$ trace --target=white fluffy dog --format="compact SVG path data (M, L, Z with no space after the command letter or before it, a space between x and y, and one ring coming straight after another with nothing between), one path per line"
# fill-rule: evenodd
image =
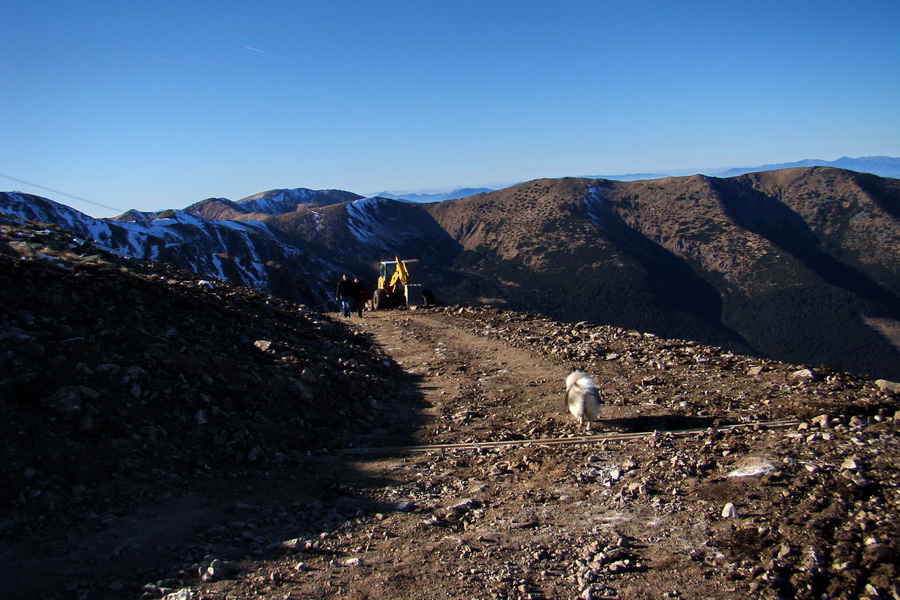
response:
M579 420L579 424L586 425L586 430L591 431L591 423L599 416L600 402L599 392L590 376L583 369L575 368L566 379L566 404L570 413Z

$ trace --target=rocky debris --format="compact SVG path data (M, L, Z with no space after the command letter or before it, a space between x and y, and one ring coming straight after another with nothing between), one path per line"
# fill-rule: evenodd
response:
M832 412L844 412L846 420L891 414L897 396L866 376L835 372L824 367L813 369L734 353L687 340L666 339L619 328L586 323L566 324L535 315L488 308L446 307L443 313L476 335L571 366L584 367L593 377L601 391L600 429L622 431L701 428L732 423L804 419ZM442 413L453 415L462 426L493 402L487 385L475 386L443 406ZM555 420L529 416L530 427L525 431L502 427L495 428L493 439L512 439L523 434L528 437L575 435L572 429ZM448 427L449 435L462 427ZM545 380L538 379L531 383L537 386ZM810 435L831 436L824 432Z
M27 246L0 245L0 372L4 418L0 537L0 589L5 597L88 598L412 598L795 598L900 597L899 402L895 391L866 377L737 355L720 349L582 322L574 324L489 308L450 307L374 315L352 325L216 280L203 285L185 273L54 243L52 231ZM603 403L596 430L607 433L640 432L641 436L562 446L539 441L580 436L563 409L563 379L574 363L588 370L600 387ZM334 452L363 446L512 441L505 447L447 447L368 459ZM762 421L789 421L790 427L724 427ZM41 578L64 583L36 592L17 584L37 586ZM33 546L44 552L29 560Z

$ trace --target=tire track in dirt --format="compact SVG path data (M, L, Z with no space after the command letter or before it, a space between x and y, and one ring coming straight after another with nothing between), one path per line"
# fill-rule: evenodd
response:
M373 337L386 353L409 373L421 379L419 389L427 406L425 428L416 436L421 443L449 443L469 441L495 441L552 435L573 435L581 432L565 411L562 392L564 376L569 372L563 364L536 356L529 352L481 335L448 320L446 314L410 311L401 313L373 313L353 325Z
M345 589L365 590L370 598L558 598L571 596L577 583L571 575L571 562L584 542L594 543L593 530L633 519L619 510L590 515L585 514L587 496L576 479L579 464L599 466L605 459L596 444L562 450L524 446L427 452L417 456L406 455L347 458L349 467L373 481L393 480L393 485L364 491L367 496L383 505L414 506L412 513L400 512L384 517L383 526L389 529L389 540L368 545L364 561L372 570L361 575L368 583L348 578L341 581ZM441 312L368 313L362 320L354 320L352 327L373 337L387 355L415 378L416 395L422 395L424 419L421 429L412 436L418 443L495 442L529 438L578 436L584 432L565 411L562 390L568 366L480 334L476 329ZM404 587L412 572L419 581L441 581L439 588ZM355 448L377 440L357 438ZM377 591L383 585L391 590L384 596ZM617 544L622 536L610 534ZM382 435L379 442L390 444Z
M395 513L383 521L393 537L385 544L371 544L362 560L372 567L368 584L351 578L343 580L344 589L367 589L368 597L387 598L371 590L390 585L393 593L409 598L507 597L539 599L574 597L588 585L578 556L605 552L619 561L615 569L637 573L644 571L641 546L630 547L635 539L645 539L678 526L651 507L606 502L611 492L599 482L619 478L620 462L634 470L628 445L637 443L641 449L661 443L656 440L616 440L609 448L601 441L563 448L528 444L482 448L447 449L415 455L347 457L349 466L373 480L394 480L394 485L364 492L383 505L414 506L413 514ZM559 439L580 437L584 432L565 411L562 388L569 366L480 334L477 330L442 313L372 313L352 326L372 336L390 357L419 380L416 385L426 404L424 425L412 438L423 444L502 441L548 437ZM398 588L406 573L421 579L442 582L440 589ZM703 532L683 531L678 547L700 545ZM640 585L646 593L657 588L654 576ZM670 556L681 549L667 548L662 554ZM355 447L364 447L367 440L357 439ZM637 484L633 494L646 493Z

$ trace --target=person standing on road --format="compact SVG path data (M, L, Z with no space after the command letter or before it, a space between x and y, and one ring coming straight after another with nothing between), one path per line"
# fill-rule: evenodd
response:
M354 277L353 281L354 287L354 296L357 306L358 315L361 319L364 306L371 299L371 295L364 283L357 277Z
M337 286L336 295L336 299L340 304L341 313L344 317L349 318L354 306L356 290L354 285L345 272Z

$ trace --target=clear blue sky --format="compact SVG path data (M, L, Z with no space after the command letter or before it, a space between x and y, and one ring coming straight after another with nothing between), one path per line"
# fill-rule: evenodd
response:
M0 176L0 188L41 194L96 216L109 216L121 210L179 208L208 197L240 198L277 187L337 188L364 194L510 184L535 178L711 169L843 156L900 155L900 3L896 0L693 2L481 0L477 1L193 0L0 0L0 83L0 173L116 208L101 208Z

